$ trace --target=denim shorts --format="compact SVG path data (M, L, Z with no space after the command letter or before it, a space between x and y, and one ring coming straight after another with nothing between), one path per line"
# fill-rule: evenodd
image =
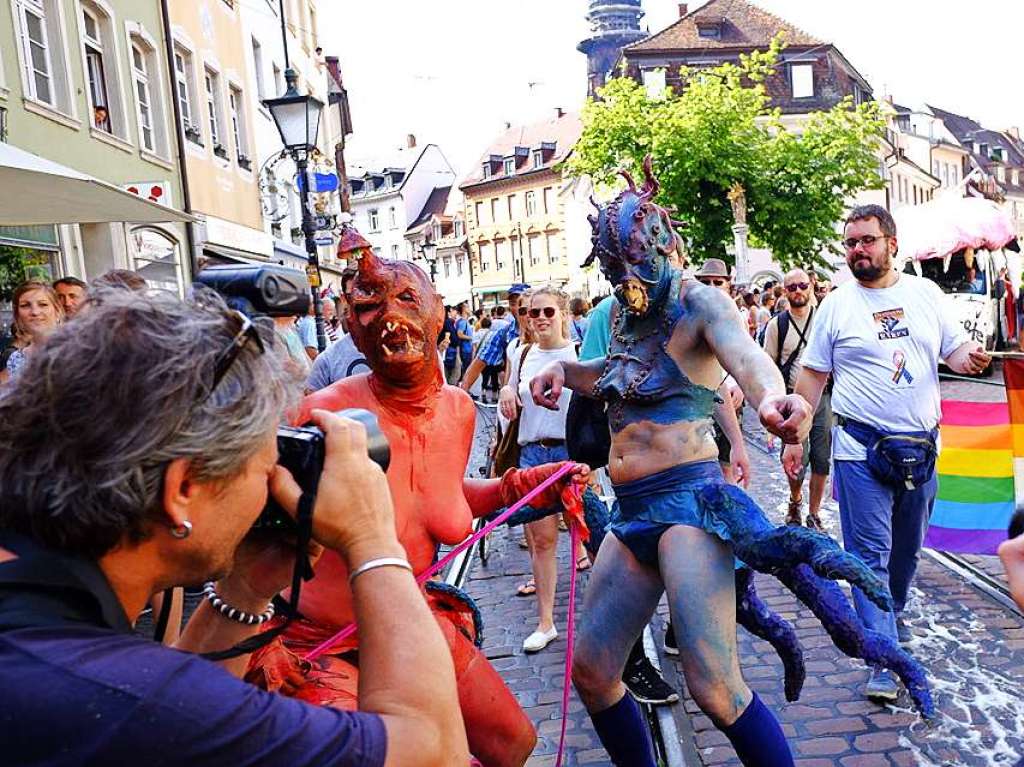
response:
M725 483L718 461L714 460L679 465L631 482L613 485L618 502L613 509L609 529L633 554L640 563L658 568L658 545L661 535L674 525L695 527L709 532L726 541L730 540L729 533L721 523L706 512L698 502L698 491L709 483Z

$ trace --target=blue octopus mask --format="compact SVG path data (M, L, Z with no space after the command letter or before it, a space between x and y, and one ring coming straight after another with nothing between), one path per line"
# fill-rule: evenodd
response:
M668 212L651 201L658 191L659 185L652 172L651 157L646 156L643 167L646 181L640 190L626 171L620 171L629 186L612 201L603 207L594 203L599 213L587 217L593 228L593 250L583 266L589 266L596 258L604 275L614 286L616 298L626 310L637 316L645 315L665 301L673 275L669 257L677 248L678 239Z

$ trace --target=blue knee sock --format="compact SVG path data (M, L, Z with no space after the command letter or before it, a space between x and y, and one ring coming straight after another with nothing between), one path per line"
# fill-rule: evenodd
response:
M780 725L772 713L754 692L752 701L736 721L722 730L733 746L742 763L748 767L793 767L793 758Z
M628 691L619 702L602 711L590 714L596 733L612 761L618 767L656 767L647 727L638 705Z

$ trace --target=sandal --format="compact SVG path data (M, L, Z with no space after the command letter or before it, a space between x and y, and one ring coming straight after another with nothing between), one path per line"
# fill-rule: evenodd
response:
M592 565L589 559L585 553L578 558L577 559L575 564L577 572L582 572L590 569Z
M523 597L531 596L536 594L536 585L533 579L519 585L516 590L516 596Z
M802 497L797 499L789 501L785 523L788 525L802 526Z
M819 532L825 532L824 526L821 518L817 515L809 514L804 525L809 529Z

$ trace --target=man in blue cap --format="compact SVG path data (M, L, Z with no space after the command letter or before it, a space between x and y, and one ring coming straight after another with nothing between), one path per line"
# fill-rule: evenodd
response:
M517 283L510 286L508 290L509 309L514 320L489 336L463 375L460 387L468 392L486 366L501 366L504 362L508 345L522 334L525 328L527 306L520 307L521 298L531 287L524 283Z

